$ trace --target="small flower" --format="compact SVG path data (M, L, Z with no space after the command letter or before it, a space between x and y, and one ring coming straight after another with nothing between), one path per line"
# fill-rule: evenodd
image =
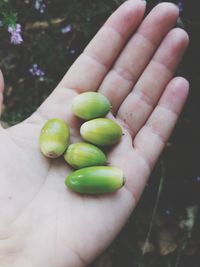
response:
M168 209L165 211L166 215L171 215L171 211Z
M61 31L63 34L70 33L72 30L72 25L70 24L66 26L62 28L61 27Z
M70 54L74 55L76 51L74 50L76 49L71 49L70 52Z
M179 9L180 12L183 12L183 2L182 1L178 1L177 5Z
M23 40L21 34L21 26L20 24L16 24L15 26L12 25L8 26L8 31L11 35L10 41L12 42L10 43L17 44L15 45L20 44L24 41Z
M45 7L46 9L46 6L43 2L43 0L35 0L35 9L39 11L40 13L44 13Z
M44 81L44 77L45 73L44 72L38 65L39 64L33 64L31 68L29 70L30 73L34 76L38 77L40 81Z

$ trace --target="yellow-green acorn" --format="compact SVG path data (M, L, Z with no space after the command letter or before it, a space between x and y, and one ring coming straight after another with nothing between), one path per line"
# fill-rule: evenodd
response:
M96 166L94 167L89 167L80 169L73 172L69 174L65 181L66 186L70 189L74 191L79 193L90 194L97 194L113 192L119 189L123 186L125 181L122 170L115 167L105 166Z
M99 93L95 92L86 92L77 96L73 99L72 108L73 111L75 115L82 119L87 120L93 119L98 117L102 117L106 115L110 110L111 109L111 105L108 99L103 95Z
M58 118L54 118L47 121L43 127L40 133L39 142L41 152L47 157L52 158L56 158L63 154L66 149L68 145L69 139L69 128L67 124L62 120Z
M66 151L64 155L64 157L67 163L71 165L73 167L78 169L81 168L92 166L105 165L107 160L107 159L104 153L97 147L91 144L90 144L82 142L78 143L75 143L70 145Z
M98 118L86 122L81 126L80 131L81 135L83 139L89 142L97 145L104 146L111 145L117 143L120 139L122 135L122 130L120 126L115 122L109 119L105 118Z

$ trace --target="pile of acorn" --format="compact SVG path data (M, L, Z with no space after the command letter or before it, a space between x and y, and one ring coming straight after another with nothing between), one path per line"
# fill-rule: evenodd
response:
M94 92L85 92L75 97L72 104L73 111L76 116L86 121L81 125L80 132L81 137L86 141L72 144L69 145L69 140L70 132L67 123L60 119L56 118L48 120L43 127L40 134L39 141L41 152L47 157L52 158L56 158L64 154L64 158L67 163L74 168L77 169L69 174L65 181L66 186L70 189L76 192L90 194L95 194L113 192L124 186L124 179L122 170L118 168L109 166L105 166L107 163L107 159L105 153L98 147L106 147L117 143L121 139L122 133L121 127L115 122L107 118L103 118L111 109L111 105L108 99L100 93Z

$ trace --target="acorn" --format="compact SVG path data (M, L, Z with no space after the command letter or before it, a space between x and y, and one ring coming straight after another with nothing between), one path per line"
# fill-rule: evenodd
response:
M122 133L122 129L117 123L112 120L105 118L97 118L83 123L80 129L80 133L83 139L87 141L96 145L105 146L112 145L116 143L121 139Z
M70 137L69 129L68 125L62 120L58 118L55 118L48 120L43 127L40 133L39 142L41 152L47 157L52 158L56 158L63 154L67 147L69 142L69 135Z
M107 159L104 153L97 147L91 144L90 144L82 142L78 143L70 144L64 155L64 158L68 164L77 169L86 167L93 166L105 165L107 160Z
M85 92L81 94L80 94L73 99L72 105L72 109L75 115L80 118L86 120L95 119L93 118L101 117L105 116L111 109L111 105L108 99L103 95L99 93L95 92Z
M96 166L94 167L89 167L80 169L73 172L69 174L65 181L66 186L71 190L79 193L90 194L97 194L110 193L115 191L119 189L124 185L125 181L122 170L115 167L105 166Z

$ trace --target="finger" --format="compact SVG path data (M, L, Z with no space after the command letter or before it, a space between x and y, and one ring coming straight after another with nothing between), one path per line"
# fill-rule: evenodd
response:
M170 136L173 129L181 112L187 97L189 89L189 85L188 81L181 77L177 77L172 80L169 83L157 106L148 120L138 133L135 138L133 144L135 152L138 157L143 165L143 172L144 179L129 179L127 182L127 186L133 193L138 200L142 192L148 178L153 168L165 145Z
M125 98L133 87L139 77L150 60L155 51L164 37L168 32L175 24L178 16L178 8L174 4L168 3L163 3L156 6L144 20L137 31L130 40L116 62L113 68L109 72L100 87L99 91L108 97L112 103L113 107L113 112L115 113Z
M157 106L146 123L141 129L136 136L133 144L136 151L144 158L151 170L153 167L169 137L180 114L183 107L188 94L189 89L189 85L188 81L181 77L176 77L169 83L166 89Z
M176 68L181 59L186 48L188 44L188 35L181 29L176 28L170 31L162 43L149 64L146 68L138 81L135 86L132 92L130 93L122 104L118 112L117 117L128 127L130 132L132 136L135 136L138 131L145 122L151 113L158 101L163 91L168 83L171 79Z
M132 1L127 1L119 7L107 21L94 38L89 44L84 51L75 62L65 76L59 85L59 86L67 88L71 88L75 89L80 92L85 91L93 91L97 89L102 81L102 80L113 63L126 42L132 33L135 31L143 17L145 10L145 1L139 0L130 0Z

